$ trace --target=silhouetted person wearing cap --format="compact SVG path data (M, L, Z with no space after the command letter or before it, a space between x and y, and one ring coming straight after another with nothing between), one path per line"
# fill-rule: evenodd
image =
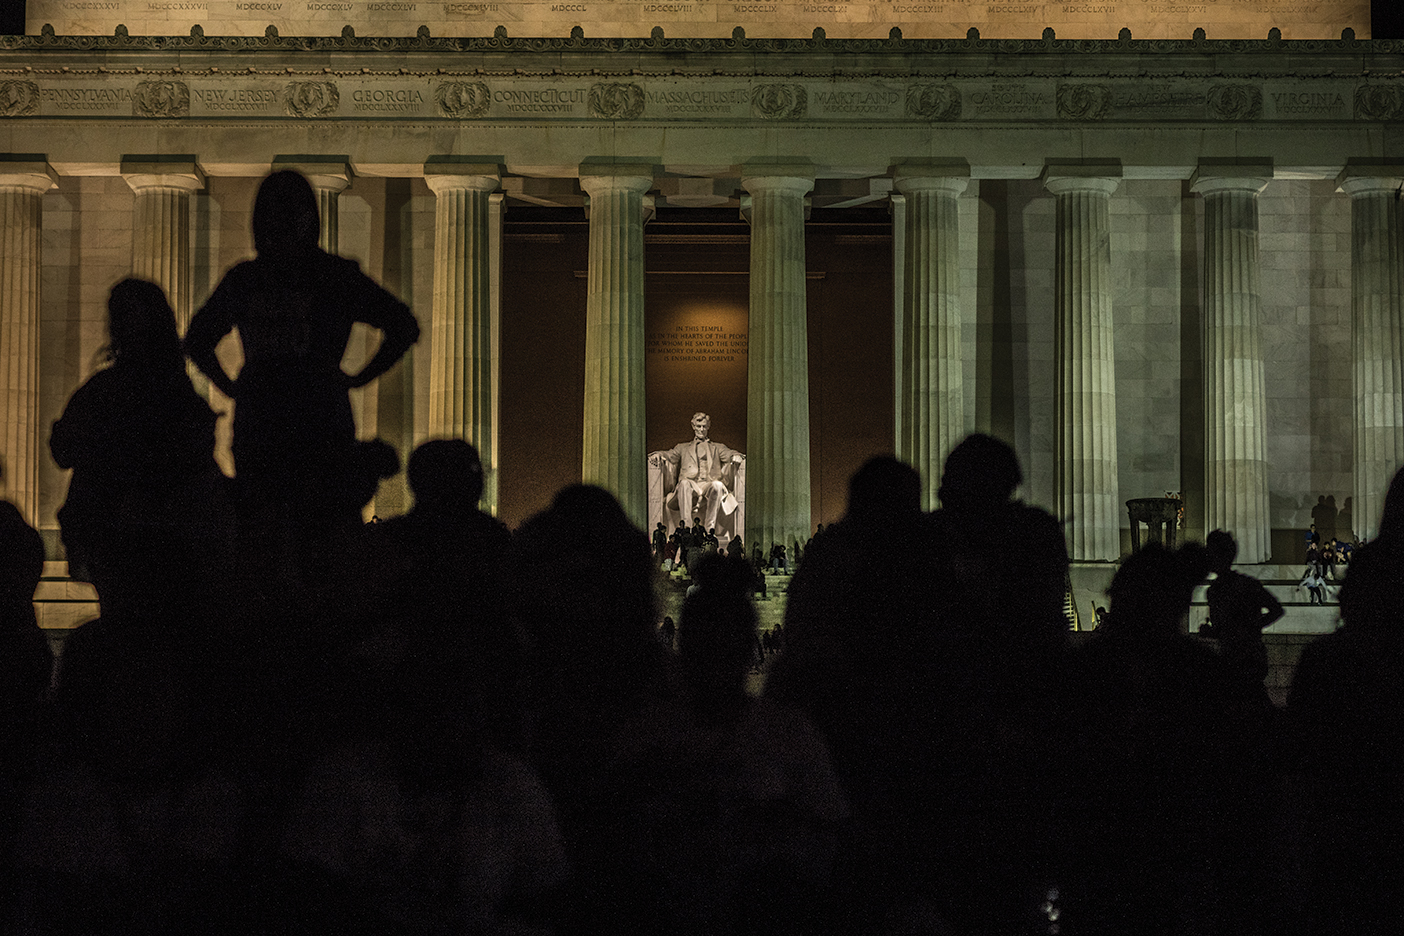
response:
M326 253L318 247L319 213L314 193L303 176L287 170L271 174L261 185L254 205L253 229L257 258L234 266L192 320L185 338L186 353L213 384L235 401L233 451L242 507L252 511L272 509L275 516L312 520L338 511L334 490L341 482L356 430L347 390L368 384L392 367L419 337L419 327L409 308L363 273L356 262ZM348 375L340 367L355 322L366 323L383 333L379 349L358 374ZM226 372L214 352L222 338L237 328L245 362L236 379Z
M1068 926L1090 934L1205 932L1218 913L1211 893L1220 871L1225 798L1228 776L1230 694L1220 661L1208 646L1182 632L1193 592L1210 570L1205 549L1193 543L1173 552L1153 542L1124 560L1107 591L1112 601L1108 620L1073 655L1066 706L1072 728L1063 758L1074 793L1065 800L1066 844L1071 847L1061 864L1068 901Z

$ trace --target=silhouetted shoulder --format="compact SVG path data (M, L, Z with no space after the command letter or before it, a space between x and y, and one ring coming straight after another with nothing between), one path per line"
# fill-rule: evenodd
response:
M9 601L12 597L21 605L29 603L42 575L44 556L44 546L39 533L27 524L15 506L7 501L0 501L0 600Z

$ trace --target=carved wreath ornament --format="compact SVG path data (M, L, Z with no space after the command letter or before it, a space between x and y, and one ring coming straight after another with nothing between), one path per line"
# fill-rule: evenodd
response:
M0 83L0 116L9 117L21 117L33 115L38 111L39 99L39 87L34 81L7 80Z
M597 83L591 86L588 96L588 107L592 116L608 119L632 119L642 115L645 105L645 93L641 86L631 83Z
M1060 85L1057 91L1056 98L1057 117L1064 119L1090 121L1098 121L1106 118L1111 113L1111 94L1108 88L1099 85L1085 84Z
M156 118L187 117L190 110L190 92L187 84L177 81L141 81L135 89L132 98L134 116Z
M434 92L435 99L442 113L446 116L454 118L475 118L484 116L488 112L491 98L490 89L485 82L446 82L439 85Z
M906 104L908 116L935 121L950 121L960 117L962 106L962 97L958 88L950 84L921 83L908 87Z
M1357 119L1378 121L1385 120L1392 120L1398 117L1404 108L1404 95L1399 87L1389 85L1368 84L1357 87L1355 95L1355 114Z
M1243 84L1225 84L1212 87L1208 93L1207 104L1210 117L1221 120L1252 120L1261 117L1263 102L1261 89L1255 85Z
M767 84L754 87L752 94L752 110L755 115L769 119L791 119L804 116L807 111L807 93L804 85L792 84Z
M303 118L323 117L335 112L339 105L339 94L336 84L330 81L307 81L290 83L285 87L285 106L287 115Z

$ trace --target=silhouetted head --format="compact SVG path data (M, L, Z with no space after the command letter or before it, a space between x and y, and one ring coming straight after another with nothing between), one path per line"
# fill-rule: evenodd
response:
M715 555L709 555L699 562L693 576L699 587L686 598L681 612L679 642L683 671L694 700L705 714L714 714L728 705L744 699L746 675L754 659L758 618L750 591L750 576L735 564Z
M144 280L128 278L116 284L110 293L108 305L108 322L109 340L106 350L107 357L116 364L161 365L183 367L184 356L173 312L162 289L155 284Z
M1205 545L1211 570L1216 574L1222 574L1230 570L1238 549L1236 542L1231 534L1222 530L1214 530L1206 536Z
M1203 582L1209 570L1208 553L1204 547L1191 543L1175 551L1168 550L1159 543L1152 542L1124 560L1106 592L1111 600L1109 629L1126 636L1168 636L1178 632L1180 623L1190 606L1195 587Z
M1391 535L1396 536L1404 536L1404 466L1395 473L1387 492L1377 536Z
M1377 539L1354 550L1339 596L1342 620L1349 631L1374 633L1395 631L1404 634L1404 584L1404 537L1390 536Z
M255 247L260 256L267 254L275 256L300 253L317 246L320 233L320 213L315 193L306 178L292 170L282 170L269 175L261 184L255 200L252 223Z
M945 463L938 494L943 506L956 508L1002 504L1009 500L1023 479L1016 454L1009 445L988 435L977 433L968 436L952 450Z
M375 496L381 480L392 477L400 471L400 458L395 448L380 438L355 442L349 453L345 488L340 492L348 509L358 512Z
M515 610L546 665L599 671L631 666L640 660L646 648L653 649L652 624L657 620L652 553L648 537L632 524L615 498L599 487L577 484L561 489L548 509L527 521L512 540L512 578L516 583Z
M885 519L918 514L921 510L921 477L915 469L890 455L872 457L849 479L847 517Z
M407 479L417 507L438 510L474 510L481 499L484 486L484 474L479 454L475 447L461 439L441 439L424 442L414 450L409 460L407 471Z

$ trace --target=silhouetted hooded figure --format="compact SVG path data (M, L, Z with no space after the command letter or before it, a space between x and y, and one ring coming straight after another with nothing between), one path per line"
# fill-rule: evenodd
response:
M1387 491L1377 537L1391 536L1404 538L1404 468L1401 468L1394 476Z
M1404 874L1404 810L1398 794L1404 783L1404 537L1383 523L1381 536L1356 550L1340 593L1342 627L1305 647L1294 675L1287 706L1292 769L1301 775L1307 795L1304 831L1309 880L1300 905L1306 918L1301 932L1389 933L1398 928L1398 882Z
M828 892L840 828L848 811L822 739L804 715L766 699L751 698L746 689L747 674L759 655L749 569L713 552L701 557L693 574L696 586L683 605L678 635L686 694L654 703L629 722L603 781L621 807L610 821L618 840L617 860L638 901L629 932L706 936L808 932Z
M108 303L108 367L97 372L73 394L51 432L50 449L58 466L73 469L66 500L57 513L72 575L95 584L106 616L120 611L121 597L136 594L163 599L192 583L182 580L182 569L197 577L196 560L221 555L219 539L229 534L219 512L224 482L213 459L215 414L193 388L187 375L174 315L161 289L151 282L127 278L113 287Z
M261 185L254 205L253 228L257 258L234 266L191 322L184 341L187 355L218 389L235 400L233 447L238 488L246 511L271 511L275 518L322 518L339 510L335 490L342 483L355 428L347 390L368 384L393 366L419 337L419 327L409 308L360 271L358 263L325 252L318 246L319 214L312 186L297 172L286 170L271 174ZM355 376L343 372L340 364L356 321L379 329L383 338L375 355ZM214 353L218 342L237 327L245 361L236 379L229 376Z
M578 874L573 913L579 925L597 924L588 931L638 930L639 884L623 872L619 825L631 815L631 791L612 787L605 779L609 763L619 755L644 712L660 701L679 698L680 687L670 654L654 638L657 602L649 536L632 524L617 501L600 487L574 484L559 491L549 507L516 530L509 554L510 610L529 641L529 744L531 757L555 801L568 855Z

